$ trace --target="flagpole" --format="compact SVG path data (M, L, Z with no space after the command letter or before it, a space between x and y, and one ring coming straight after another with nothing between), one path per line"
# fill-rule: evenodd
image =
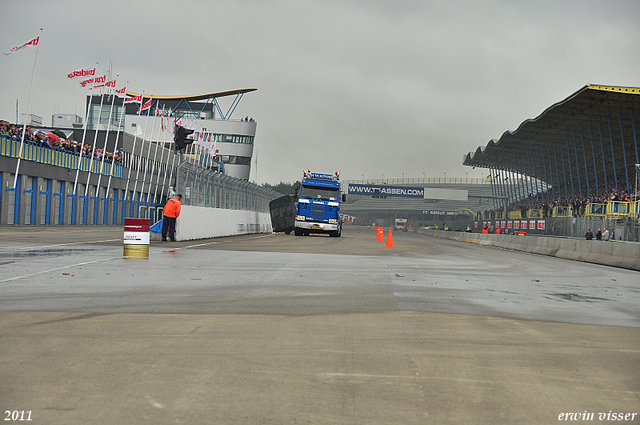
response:
M164 189L166 184L167 177L170 168L169 165L170 154L173 150L174 154L173 161L171 168L175 165L175 157L177 156L174 145L170 144L170 148L167 150L169 151L167 159L167 168L165 171L163 179L162 188L159 200L162 201L164 193ZM173 126L171 126L171 134L173 134L175 127L175 117L173 117ZM169 130L169 124L171 121L167 119L167 127ZM169 116L173 113L170 110L168 114ZM172 168L171 171L172 174Z
M85 191L84 196L86 197L88 194L89 185L95 156L95 148L99 131L99 127L101 118L103 102L104 98L103 88L101 88L100 93L101 100L100 105L100 109L98 115L98 119L95 126L94 131L95 131L94 135L94 139L91 151L91 159L90 159L86 185L85 186Z
M91 95L91 99L88 106L86 107L85 114L83 133L82 139L80 144L80 148L78 161L76 170L76 174L74 182L73 195L76 195L78 179L79 179L79 173L82 161L82 151L86 138L86 134L88 123L88 119L89 111L91 107L92 103L92 93ZM99 64L100 63L96 62L96 73Z
M123 101L123 106L116 135L116 139L114 145L114 150L112 160L111 167L106 193L109 193L111 183L114 172L115 166L115 157L117 149L121 126L122 126L122 120L125 114L125 109L124 98ZM126 87L130 83L127 81L125 88L125 99L126 97ZM116 96L117 98L117 91ZM116 210L117 212L117 205ZM125 194L126 196L126 191ZM124 196L123 199L124 201Z
M112 103L111 105L104 142L100 168L100 171L96 188L96 193L97 201L96 206L99 201L99 191L101 180L103 174L104 168L104 162L106 150L107 149L108 137L110 130L112 116L115 99L115 93L113 93ZM108 199L108 193L105 192L105 198ZM115 89L115 83L118 79L114 80L114 91Z
M147 117L145 121L145 128L143 133L142 142L141 155L140 157L142 161L142 156L144 149L144 144L145 138L147 131L149 117L150 113L150 107L149 106L148 110ZM135 194L139 177L141 167L139 165L136 175L136 176L133 193ZM144 97L143 95L141 102L140 110L144 105ZM150 102L152 99L152 97L150 97ZM145 165L145 171L146 169L146 163ZM142 203L142 198L141 201Z
M152 124L151 135L149 142L149 147L147 155L147 159L145 169L145 174L144 178L146 178L146 175L153 172L154 165L157 152L158 145L156 142L156 148L154 152L154 157L153 161L150 167L150 160L149 162L150 157L151 145L154 137L154 133L156 125L157 119L157 110L154 116L154 120ZM153 177L149 174L149 186L147 195L146 199L147 207L148 207L152 181L153 181ZM145 180L143 180L142 188L141 191L144 192ZM151 111L151 107L150 105L148 112L149 114ZM156 102L156 111L157 109L157 100Z
M171 185L171 181L173 177L173 172L175 168L175 163L177 156L178 158L178 153L175 153L173 158L172 163L171 169L169 177L169 186ZM164 195L165 184L166 178L166 174L165 172L165 177L163 180L163 186L161 194L160 199L162 199ZM168 197L169 195L169 191L167 191L168 193ZM175 192L175 188L174 186L174 190Z
M29 89L28 94L27 109L26 107L25 117L21 139L20 147L18 156L16 169L14 178L13 189L15 190L17 182L23 149L26 130L27 122L27 117L29 113L30 103L31 94L33 81L35 73L36 65L39 49L39 38L42 34L43 28L40 28L36 50Z
M160 169L158 169L154 192L153 201L154 205L156 201L157 190L159 182L159 179ZM154 164L157 156L158 145L160 144L160 135L161 131L159 134L158 140L156 145L156 149L154 153ZM160 164L162 164L162 162L164 155L164 139L162 142L162 147L163 149L161 153L161 157L159 163ZM161 116L161 123L164 118L164 104L162 109ZM151 188L151 182L150 184L150 190ZM164 138L164 133L163 135L163 140ZM161 125L161 130L162 130L162 126Z
M125 201L127 196L129 183L131 178L131 174L132 168L135 162L135 152L137 137L137 128L138 128L137 124L139 124L139 119L136 125L136 132L134 132L134 136L133 145L131 153L131 157L129 166L129 170L127 180L125 187L125 191L123 201ZM137 112L138 118L140 118L141 107L144 102L144 89L142 95L140 106ZM133 202L133 193L130 197L130 201ZM125 103L122 104L125 105Z

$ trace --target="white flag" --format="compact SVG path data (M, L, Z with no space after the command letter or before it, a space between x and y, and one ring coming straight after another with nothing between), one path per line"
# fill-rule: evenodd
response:
M14 52L23 48L32 47L37 47L39 43L39 38L41 37L37 36L39 37L34 38L23 44L15 47L9 50L4 52L5 55L8 55Z

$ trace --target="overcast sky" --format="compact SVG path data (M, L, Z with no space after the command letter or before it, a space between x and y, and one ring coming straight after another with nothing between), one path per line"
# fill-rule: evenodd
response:
M235 0L129 1L2 0L0 4L0 50L5 51L42 33L29 109L50 125L53 113L83 114L85 90L65 75L74 70L99 64L99 71L110 66L131 91L169 95L209 93L242 88L259 89L245 95L232 118L252 117L258 122L251 181L274 183L300 180L303 168L321 172L340 171L343 179L421 177L479 177L487 171L462 166L463 156L533 117L588 84L640 86L640 4L639 0L524 1L314 0L279 1ZM15 122L17 98L22 113L26 107L35 50L25 49L0 58L0 118ZM220 99L225 107L233 98Z

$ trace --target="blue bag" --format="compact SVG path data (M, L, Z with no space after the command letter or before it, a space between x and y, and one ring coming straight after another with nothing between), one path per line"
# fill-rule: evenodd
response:
M162 232L163 223L163 219L161 219L150 227L150 231L157 234Z

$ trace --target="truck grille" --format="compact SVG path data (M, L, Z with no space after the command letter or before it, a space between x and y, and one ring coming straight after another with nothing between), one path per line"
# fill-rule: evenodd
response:
M322 221L324 220L324 214L325 206L320 204L313 204L311 210L311 217L313 220Z

